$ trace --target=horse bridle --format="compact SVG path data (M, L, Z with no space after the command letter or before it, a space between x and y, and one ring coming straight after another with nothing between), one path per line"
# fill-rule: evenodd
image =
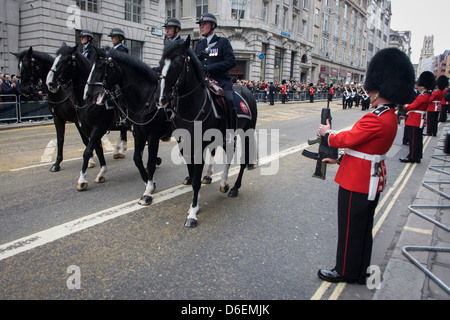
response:
M183 65L175 83L172 87L171 93L168 99L169 103L172 107L171 112L172 110L172 117L168 120L173 120L174 117L176 117L185 123L193 123L199 119L201 114L205 112L204 108L208 99L208 94L205 94L205 98L202 107L196 117L192 120L187 120L181 117L181 116L178 112L178 102L182 99L192 94L198 90L201 86L203 82L200 80L198 85L190 91L180 96L178 93L179 87L183 79L183 76L189 72L189 66L188 62L190 61L190 57L186 51L184 54L179 54L177 55L183 57ZM166 79L166 76L161 75L160 78L162 79ZM208 117L211 111L211 107L209 111ZM207 88L204 90L208 90Z
M135 80L120 88L119 85L115 85L115 87L119 87L115 90L112 88L107 88L106 80L108 77L108 66L113 69L115 65L112 56L107 56L104 58L106 62L104 74L103 81L93 82L89 81L85 84L95 86L101 86L106 99L111 100L115 105L123 116L128 120L134 124L142 126L147 124L154 120L157 115L157 111L149 120L144 123L139 123L135 121L129 117L128 112L135 113L126 106L126 102L124 102L127 112L125 112L118 101L118 99L122 93L123 89L128 87L141 81L142 79ZM145 104L146 107L150 105L150 99ZM147 114L153 113L153 109L150 109ZM139 116L144 116L146 113L144 113ZM153 94L150 94L150 97L153 97ZM116 67L120 70L119 66ZM156 90L156 86L154 90Z
M37 93L40 91L47 93L47 89L42 80L40 84L39 83L39 79L43 80L34 73L38 73L40 69L39 64L35 63L36 61L34 57L31 57L30 61L31 63L31 75L29 80L31 89L33 92ZM25 59L22 59L22 64L24 60ZM35 82L36 79L36 84Z

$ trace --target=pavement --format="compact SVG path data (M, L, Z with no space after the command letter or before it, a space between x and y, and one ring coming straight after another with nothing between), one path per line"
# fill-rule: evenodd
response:
M399 237L396 245L384 271L379 289L375 291L372 300L450 300L450 163L450 154L444 153L445 138L450 128L450 119L448 123L440 123L437 137L433 137L431 144L434 148L434 152L431 158L429 166L424 175L421 186L414 200L409 207L410 213ZM53 120L40 121L5 124L0 124L0 130L40 125L53 125Z
M450 171L447 171L450 154L444 153L445 138L450 128L450 122L440 124L437 138L433 137L431 144L435 148L431 158L429 166L424 175L421 185L413 202L408 207L410 213L391 257L388 262L383 275L380 289L375 292L372 300L450 300Z

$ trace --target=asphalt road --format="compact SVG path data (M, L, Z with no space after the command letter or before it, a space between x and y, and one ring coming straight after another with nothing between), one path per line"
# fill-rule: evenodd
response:
M105 183L96 185L93 181L100 168L88 169L88 191L77 192L76 185L81 167L83 146L73 124L67 126L62 170L54 174L49 171L56 154L51 140L57 138L52 125L20 128L0 131L0 299L143 299L166 300L293 300L328 299L371 299L375 291L359 285L331 285L318 279L317 269L334 267L337 232L336 223L337 186L333 179L338 167L328 166L327 181L311 178L315 162L300 155L308 139L315 136L324 102L269 106L265 104L259 104L258 133L279 134L278 156L271 158L261 152L262 166L246 172L238 198L232 199L219 192L217 178L223 166L217 165L213 184L202 186L198 228L188 230L184 225L191 199L190 187L180 185L187 172L185 165L173 165L170 156L176 145L173 141L161 144L160 155L163 160L155 175L157 188L152 206L142 208L137 203L145 188L132 159L133 139L130 133L127 156L124 160L112 160L112 146L118 138L118 133L110 132L104 140L108 170ZM404 126L399 126L399 132L387 160L389 186L380 201L374 228L375 241L372 263L383 270L409 211L407 207L417 192L427 165L407 165L399 163L398 158L407 155L407 147L400 144ZM364 113L360 109L342 110L336 101L331 104L334 130L350 128ZM430 136L424 139L426 155L431 153ZM229 180L232 185L237 175L235 168ZM275 174L265 175L270 168ZM309 150L316 151L312 145Z

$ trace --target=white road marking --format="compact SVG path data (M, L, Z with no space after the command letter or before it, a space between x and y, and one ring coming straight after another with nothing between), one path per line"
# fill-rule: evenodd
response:
M51 139L48 144L43 153L41 157L41 163L47 163L52 161L54 152L55 152L57 144L57 140L55 139Z
M8 243L0 245L0 260L2 260L27 251L85 229L126 214L147 208L138 204L138 199L137 199L92 214L48 229ZM192 191L192 186L179 185L159 192L154 194L152 204L156 204L173 198ZM300 151L306 148L309 144L306 143L296 146L268 156L259 159L260 166ZM229 172L229 177L238 174L240 167L235 165ZM220 181L222 172L211 175L212 182Z

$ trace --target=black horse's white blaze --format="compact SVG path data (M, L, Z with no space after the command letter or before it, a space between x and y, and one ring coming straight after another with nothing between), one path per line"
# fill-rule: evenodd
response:
M160 107L166 107L167 105L167 101L163 101L163 99L166 81L165 82L165 77L167 76L169 68L170 68L171 60L169 59L165 59L164 64L164 66L161 73L162 77L160 84L160 92L159 103Z

